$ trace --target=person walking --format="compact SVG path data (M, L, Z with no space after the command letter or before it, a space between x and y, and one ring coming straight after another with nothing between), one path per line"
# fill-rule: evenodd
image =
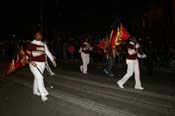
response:
M84 63L80 66L80 70L83 74L87 74L88 66L88 65L90 61L90 52L92 51L93 47L91 47L91 46L88 39L85 39L84 43L83 41L81 46L79 52L81 55L82 63Z
M52 65L53 63L54 67L56 67L56 63L53 57L48 49L46 44L40 40L42 40L42 34L39 32L37 32L34 37L34 40L32 41L31 42L27 47L26 51L27 55L27 57L29 60L30 61L29 66L31 71L34 76L33 90L33 94L39 96L41 96L42 101L46 101L48 100L47 95L49 95L49 94L44 85L44 81L43 77L44 78L42 74L40 73L43 73L45 69L45 62L46 58L45 55L47 55L52 62Z
M141 58L146 58L146 54L142 54L142 55L138 53L138 51L139 47L140 47L138 43L136 43L136 39L134 38L133 37L127 46L128 56L127 54L126 61L127 67L127 71L123 78L117 82L117 83L120 88L124 88L124 85L133 74L134 72L135 76L135 89L142 90L144 89L141 84L140 75L140 71L139 66L138 57Z
M106 49L104 50L105 54L106 63L105 64L104 73L109 77L114 77L114 74L112 73L112 69L115 63L115 59L117 54L117 52L115 47L113 48L108 41Z

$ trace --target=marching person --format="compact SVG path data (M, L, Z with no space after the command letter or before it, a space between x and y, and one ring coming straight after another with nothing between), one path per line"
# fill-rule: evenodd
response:
M127 81L133 74L134 72L135 76L135 89L142 90L144 89L141 84L140 77L139 63L137 58L139 57L140 58L146 58L146 56L147 55L143 54L142 55L138 53L138 51L139 47L140 47L138 43L136 43L136 39L135 38L131 38L131 40L127 46L128 54L126 60L127 68L127 72L122 79L117 82L117 83L120 88L124 88L124 86L123 86Z
M90 61L90 52L92 51L93 47L92 48L89 42L88 41L90 40L86 39L85 40L82 44L80 48L79 52L81 55L82 63L84 63L80 66L80 70L83 74L87 74L87 68Z
M51 69L48 62L48 58L46 54L45 57L46 55L46 70L49 72L50 76L54 76L55 74ZM47 46L48 45L48 41L46 40L44 40L44 42ZM51 55L55 58L53 59L56 59L53 55Z
M41 41L42 39L42 34L39 32L37 32L34 37L34 40L28 45L27 50L26 52L30 62L29 65L31 71L34 76L33 90L33 94L39 96L41 96L42 101L44 101L48 100L47 95L49 95L49 94L44 85L44 81L43 77L44 78L42 74L40 73L43 73L45 69L45 62L46 58L45 55L47 55L52 62L54 66L55 67L56 67L56 63L50 52L47 47L45 43Z
M117 54L116 55L116 51L117 53L116 48L113 48L108 41L106 49L104 51L105 53L106 65L104 69L105 74L109 77L114 77L114 74L112 73L112 69L115 63L115 59Z

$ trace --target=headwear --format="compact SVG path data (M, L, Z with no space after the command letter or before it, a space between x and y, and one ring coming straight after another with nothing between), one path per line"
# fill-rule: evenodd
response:
M137 41L135 37L133 35L130 39L130 41L136 43Z

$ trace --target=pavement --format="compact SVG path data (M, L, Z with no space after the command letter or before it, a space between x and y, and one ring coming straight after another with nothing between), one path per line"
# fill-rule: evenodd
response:
M63 62L59 62L57 68L53 70L57 75L50 77L46 71L44 76L50 84L54 85L54 89L50 89L48 84L46 82L45 84L50 93L49 100L43 103L40 98L36 96L32 95L32 82L33 80L32 75L27 67L10 76L7 78L0 78L0 116L36 116L40 115L45 116L174 116L175 112L175 73L159 72L154 72L152 76L148 76L145 72L141 70L141 77L143 85L145 89L144 91L133 90L134 84L134 78L131 78L127 84L125 85L125 89L121 89L117 86L116 82L122 77L125 72L125 67L115 67L114 70L116 76L113 78L106 77L102 71L103 67L100 65L89 64L89 75L82 75L79 71L79 63L71 62L67 63Z

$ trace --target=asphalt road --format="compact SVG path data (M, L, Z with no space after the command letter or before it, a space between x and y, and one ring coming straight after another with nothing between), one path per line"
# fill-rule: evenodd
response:
M65 63L63 64L59 64L57 69L53 69L57 74L51 78L46 71L45 76L50 83L54 86L54 89L50 89L46 83L47 88L50 93L49 100L43 103L40 98L32 95L32 82L33 78L28 68L24 69L5 79L0 78L0 116L36 116L40 115L45 116L174 116L175 112L175 93L174 74L170 73L165 73L157 72L151 76L147 76L142 70L142 80L145 90L143 91L134 90L134 81L132 77L127 84L125 89L120 89L116 84L117 80L121 78L125 71L125 67L119 68L115 68L116 78L109 78L105 76L102 71L102 67L98 66L90 65L88 75L83 75L79 73L79 64L75 63Z

